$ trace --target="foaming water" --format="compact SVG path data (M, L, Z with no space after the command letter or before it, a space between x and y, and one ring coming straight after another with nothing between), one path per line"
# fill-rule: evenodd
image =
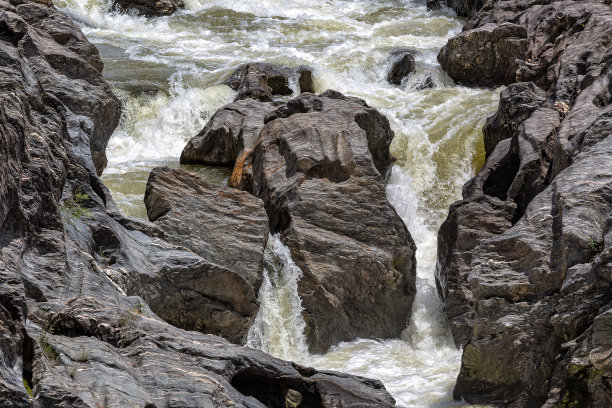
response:
M408 227L417 245L417 292L410 323L399 340L358 340L338 345L324 355L307 355L296 287L300 273L291 260L288 251L277 237L271 237L266 252L266 273L260 294L261 310L249 337L249 344L277 356L328 369L333 369L381 379L402 407L433 407L457 405L452 399L452 390L460 364L460 351L453 346L435 289L436 233L452 201L460 198L462 185L484 161L481 129L485 118L495 110L499 91L469 89L455 86L440 68L435 57L448 38L461 30L462 22L447 10L428 12L424 0L243 0L185 0L186 9L168 17L151 19L111 13L106 0L56 0L55 4L66 11L100 50L105 66L104 74L124 104L123 117L107 148L109 163L103 177L119 206L129 215L147 218L142 201L149 170L161 164L179 168L178 157L186 142L201 129L216 109L232 100L235 93L221 82L240 64L249 61L264 61L291 66L306 64L313 68L317 92L330 88L363 98L387 116L396 135L391 148L397 159L387 190L388 198ZM412 49L417 70L398 87L386 83L390 50L399 47ZM229 170L209 167L186 167L219 184L227 181Z
M278 235L270 236L264 255L264 277L258 298L260 302L260 310L253 325L249 331L246 345L266 352L282 359L300 362L308 361L308 349L304 335L305 323L301 315L302 311L301 300L298 294L298 282L302 275L300 268L294 264L289 250L281 241Z

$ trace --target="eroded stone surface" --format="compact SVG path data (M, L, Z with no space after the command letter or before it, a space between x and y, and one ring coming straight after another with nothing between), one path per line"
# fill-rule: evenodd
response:
M259 408L282 405L290 388L300 393L312 407L393 406L394 402L379 381L311 369L273 358L260 352L236 346L221 338L175 328L153 313L142 297L174 309L179 322L183 317L180 307L195 308L209 289L203 282L205 276L214 272L200 256L163 240L164 232L151 223L121 217L107 188L102 183L94 167L95 140L106 142L119 118L119 105L94 65L99 59L81 34L70 37L63 46L44 27L79 33L78 29L50 5L18 1L13 5L0 1L0 276L0 404L9 407L163 407L167 406ZM27 394L23 379L33 388L33 398ZM76 102L86 93L88 98L77 110Z
M283 240L291 250L292 258L305 274L298 284L307 326L307 337L311 351L324 352L333 344L358 337L396 337L406 326L415 290L415 246L404 224L386 198L385 178L393 162L388 148L393 136L385 117L359 99L348 97L334 91L328 91L319 96L304 94L269 114L252 154L252 192L264 200L272 233L281 232Z
M531 81L511 85L502 93L498 112L488 120L484 132L488 160L477 176L464 186L463 200L454 204L439 233L440 247L437 275L456 343L465 346L460 374L453 394L468 401L516 407L608 406L612 388L611 356L600 346L612 341L605 322L612 304L610 230L612 215L612 134L610 85L612 76L609 60L612 53L612 9L602 1L505 1L487 2L469 21L463 35L483 28L511 23L525 28L529 44L525 60L518 64L515 81Z

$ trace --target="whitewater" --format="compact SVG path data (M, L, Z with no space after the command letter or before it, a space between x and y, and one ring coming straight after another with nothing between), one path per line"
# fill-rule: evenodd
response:
M305 342L297 286L301 272L278 237L271 237L265 255L265 277L259 296L261 310L249 334L248 345L299 363L380 379L402 407L443 407L464 405L452 400L452 391L460 365L461 352L454 347L435 288L436 235L451 203L461 197L461 187L484 162L482 128L484 121L497 107L499 91L457 87L444 73L435 59L440 48L461 29L463 22L449 10L427 11L424 0L335 0L315 1L247 0L238 2L226 0L186 0L186 8L172 16L152 19L110 12L110 4L102 0L57 0L54 4L68 14L98 48L105 65L104 75L123 104L122 119L107 148L109 163L103 178L120 208L129 216L146 218L143 197L149 170L160 165L185 168L217 183L227 183L229 169L179 165L178 156L189 139L197 134L216 110L233 99L236 93L222 83L240 63L262 61L289 66L308 65L313 68L316 92L332 89L362 98L387 116L396 135L390 150L397 159L387 189L388 199L406 224L417 245L417 292L410 323L399 339L361 339L337 345L324 355L309 355ZM385 82L392 49L409 48L416 59L416 71L399 87ZM434 88L422 88L428 82L435 84Z

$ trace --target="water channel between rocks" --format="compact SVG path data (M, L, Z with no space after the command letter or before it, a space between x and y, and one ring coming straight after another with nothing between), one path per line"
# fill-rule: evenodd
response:
M331 369L381 379L400 407L438 407L462 405L452 401L452 391L460 364L460 351L453 346L435 290L436 233L447 212L449 204L460 197L462 185L483 161L482 128L485 118L496 110L499 91L458 88L441 70L435 57L448 38L461 30L462 22L447 10L426 12L425 1L372 0L274 1L185 0L186 9L173 16L153 19L113 14L104 0L56 0L56 6L68 13L100 51L105 64L104 74L125 106L121 122L107 148L109 163L103 178L121 209L128 215L147 218L142 199L149 170L160 165L179 167L178 158L185 143L202 128L215 110L234 99L235 92L220 84L241 62L264 61L290 66L305 64L313 67L317 92L332 89L362 98L388 116L396 135L391 148L397 159L387 190L388 198L401 216L417 244L418 286L411 322L399 340L358 340L338 345L324 355L309 355L306 350L299 300L295 291L300 272L292 263L287 249L275 238L271 239L266 252L266 276L259 296L263 307L249 336L249 344L279 357L325 369ZM401 87L391 86L385 79L391 49L399 47L413 48L417 69ZM182 166L214 182L225 183L230 174L228 169ZM435 88L420 89L428 77L432 77Z

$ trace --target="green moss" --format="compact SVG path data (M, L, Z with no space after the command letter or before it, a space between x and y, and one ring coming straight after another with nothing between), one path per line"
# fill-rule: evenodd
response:
M26 379L27 378L23 378L23 384L29 396L32 397L34 396L31 388Z
M91 216L89 209L84 206L91 197L87 194L81 191L77 190L73 192L72 197L65 200L60 207L60 209L67 221L73 226L77 220L86 219Z
M39 343L44 353L52 362L57 363L59 362L59 356L57 352L53 346L48 342L47 333L43 331L39 336Z

